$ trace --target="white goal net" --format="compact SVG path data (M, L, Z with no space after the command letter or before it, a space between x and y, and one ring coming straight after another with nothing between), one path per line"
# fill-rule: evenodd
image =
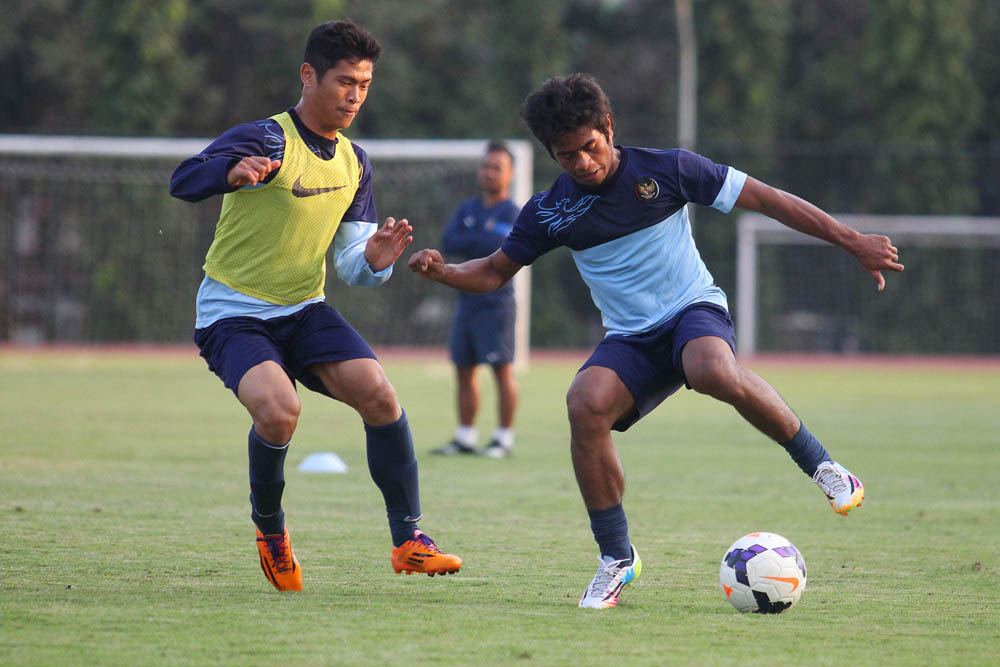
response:
M876 293L873 279L855 260L840 249L789 228L765 216L745 213L737 221L737 265L735 309L738 351L742 356L763 352L901 353L914 354L1000 354L1000 224L1000 218L939 216L835 215L842 223L861 232L886 234L900 250L904 273L884 272L888 284L883 294Z

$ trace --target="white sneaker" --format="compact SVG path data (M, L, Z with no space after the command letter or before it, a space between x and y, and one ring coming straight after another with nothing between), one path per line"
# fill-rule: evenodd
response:
M830 461L823 461L818 467L812 478L814 482L827 496L831 506L836 513L846 516L850 510L860 506L864 496L864 487L859 479L838 463Z
M617 604L620 593L625 586L638 578L641 573L642 566L641 559L632 545L632 562L624 566L625 560L613 560L608 556L598 558L601 564L592 581L579 600L579 607L601 609L614 608Z
M499 440L493 439L478 452L482 457L497 459L509 457L512 453L512 448L505 447Z

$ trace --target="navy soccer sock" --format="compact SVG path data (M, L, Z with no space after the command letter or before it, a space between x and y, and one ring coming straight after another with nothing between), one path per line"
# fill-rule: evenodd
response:
M793 439L781 444L797 464L807 475L812 476L821 462L834 460L818 440L800 421L800 429Z
M419 497L418 468L408 421L404 412L397 422L380 426L365 425L369 470L372 478L382 493L385 501L393 545L397 547L412 538L421 514Z
M632 553L629 535L627 518L621 503L614 507L603 510L588 510L592 530L602 556L609 556L616 560L622 560L631 561Z
M275 445L262 439L252 426L249 435L248 444L249 470L251 493L250 498L252 509L251 518L263 534L281 534L284 530L284 513L281 506L281 499L285 484L283 468L289 444Z

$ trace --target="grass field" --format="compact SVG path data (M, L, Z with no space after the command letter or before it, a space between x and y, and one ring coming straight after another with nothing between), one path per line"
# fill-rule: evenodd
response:
M304 391L303 412L288 461L285 509L304 574L304 593L284 595L271 589L258 568L247 499L246 415L195 355L32 353L7 349L0 357L0 663L21 665L388 664L810 664L853 665L996 664L1000 659L1000 372L996 369L750 365L775 385L833 453L863 479L869 496L862 508L846 519L837 516L782 450L747 427L729 408L683 391L616 441L626 466L631 535L645 563L642 577L625 591L618 609L605 612L577 609L575 601L595 571L597 552L570 468L563 395L579 360L537 361L523 378L516 457L500 461L432 458L424 453L451 436L453 379L443 355L425 362L389 359L384 363L411 420L420 460L425 531L466 561L460 575L393 577L382 499L368 475L359 420L349 409ZM738 615L724 599L717 582L719 561L731 541L754 529L781 533L798 545L808 563L808 586L798 606L779 616ZM294 466L313 451L336 451L351 467L347 475L302 474ZM490 382L479 430L488 433L495 423Z

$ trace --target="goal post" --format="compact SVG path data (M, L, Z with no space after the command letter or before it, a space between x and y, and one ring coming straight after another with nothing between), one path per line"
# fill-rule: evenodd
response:
M737 351L740 355L754 355L758 350L761 268L759 264L759 249L766 245L789 246L830 246L824 241L796 231L766 216L756 213L744 213L737 220L736 295ZM885 234L898 246L929 248L1000 248L1000 217L885 215L841 214L832 216L849 227L863 233ZM906 265L905 251L900 262Z
M189 339L194 293L171 294L200 279L200 265L211 238L208 220L218 215L218 204L192 207L168 197L165 186L178 161L201 152L213 139L67 136L53 135L0 135L0 208L0 250L8 260L0 289L0 339L30 342L50 341L89 342L121 340L166 342ZM438 246L441 231L460 201L478 193L475 174L489 140L409 139L360 139L353 140L369 154L375 170L375 199L381 215L407 216L414 224L415 247ZM451 291L414 277L386 290L345 290L336 285L335 305L361 320L366 337L376 346L445 345L454 296ZM531 306L530 267L526 267L513 279L518 309L515 364L522 369L529 363ZM521 206L532 196L533 150L529 140L505 140L515 159L511 199Z

